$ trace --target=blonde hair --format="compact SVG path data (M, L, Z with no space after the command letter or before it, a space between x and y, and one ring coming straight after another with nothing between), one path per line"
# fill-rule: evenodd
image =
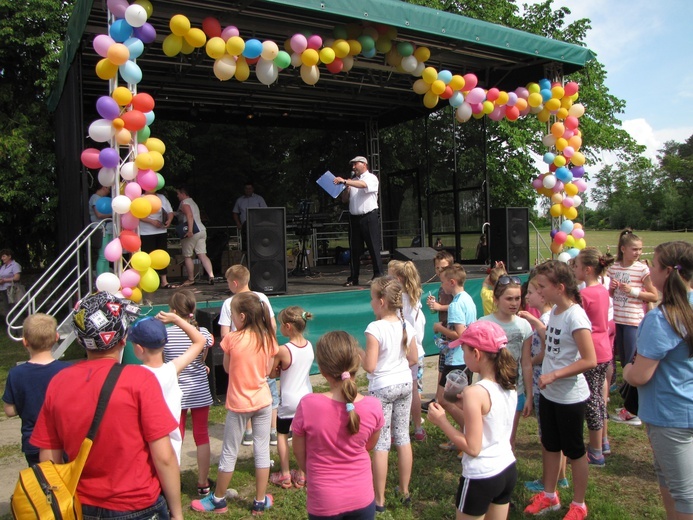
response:
M305 311L300 306L289 306L279 312L278 317L281 324L291 324L294 329L299 333L303 333L307 325L307 321L313 318L312 313Z
M358 395L358 389L354 379L360 366L359 346L354 337L343 331L331 331L320 337L316 345L316 359L321 373L337 381L341 381L341 390L346 403L353 403ZM353 408L349 413L348 429L352 435L359 432L360 418ZM346 371L350 376L347 380L341 377Z
M267 307L254 292L244 292L233 296L231 303L231 309L238 314L243 313L245 317L242 328L238 328L238 332L252 334L257 343L257 350L262 351L269 352L271 346L275 341L275 335L272 327L271 316Z
M499 278L504 275L508 274L504 266L502 264L490 269L488 276L490 284L495 286Z
M230 282L235 281L241 286L246 286L249 284L250 276L250 271L244 266L240 264L236 264L229 267L225 273L226 280Z
M418 270L412 261L407 261L391 260L388 264L388 273L401 280L403 292L409 297L412 307L420 300L423 292L421 285L421 279Z
M198 323L195 318L196 300L194 293L186 288L173 293L169 300L169 306L172 311L199 329Z
M459 286L463 287L466 281L467 276L464 268L461 264L455 263L448 266L440 273L440 277L444 277L449 280L454 280Z
M397 279L391 276L382 276L375 279L371 286L371 291L375 294L377 298L383 299L386 304L387 308L393 311L398 315L402 325L403 332L401 346L404 353L406 354L408 350L408 335L406 331L406 324L403 313L402 292L402 285Z
M47 351L52 349L56 342L57 328L57 322L54 317L43 313L37 313L27 317L23 322L23 338L31 349L37 351Z

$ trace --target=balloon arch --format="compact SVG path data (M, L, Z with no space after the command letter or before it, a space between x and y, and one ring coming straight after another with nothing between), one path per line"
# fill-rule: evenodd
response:
M581 224L574 222L586 188L580 119L586 111L580 102L578 83L541 79L510 91L480 88L475 73L459 74L425 65L431 55L429 48L398 39L397 29L383 24L337 25L330 36L298 32L283 42L242 37L238 26L223 27L214 17L204 18L201 28L194 27L184 14L175 14L169 21L170 33L163 40L163 53L170 58L204 47L216 78L222 81L248 81L252 70L260 83L270 85L277 81L280 71L297 69L303 82L308 86L318 84L322 73L337 75L348 73L360 56L371 58L380 54L394 71L415 77L412 88L427 109L434 109L444 101L454 108L457 121L464 123L472 118L511 121L533 116L548 126L542 142L549 150L542 157L548 171L537 176L532 183L537 192L551 200L550 213L556 223L551 232L551 250L562 262L574 257L587 245ZM109 95L100 96L95 105L100 117L89 124L88 136L95 142L107 144L104 148L86 148L80 156L84 166L98 171L98 180L104 186L112 187L113 197L99 198L97 210L101 213L114 215L114 237L104 248L104 257L116 265L115 272L100 273L96 282L97 288L140 302L143 292L155 292L159 286L158 270L168 267L171 257L164 251L140 252L141 241L137 231L140 220L162 209L158 197L143 192L161 189L166 182L160 172L164 165L165 143L151 135L150 127L155 121L155 101L151 95L136 90L143 74L136 60L157 37L155 28L147 21L155 9L149 0L108 0L109 21L107 32L94 37L93 49L102 58L95 67L96 76L107 82ZM133 253L128 261L124 262L123 251ZM119 87L119 79L128 85Z

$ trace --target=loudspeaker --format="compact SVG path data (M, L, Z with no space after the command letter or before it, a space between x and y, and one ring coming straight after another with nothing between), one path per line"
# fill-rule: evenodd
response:
M412 261L415 265L420 275L422 284L434 278L436 274L434 263L434 259L437 253L435 249L427 247L409 247L407 248L400 248L396 249L393 255L393 259L404 261Z
M503 261L508 273L515 273L526 272L530 270L529 240L529 210L525 207L510 207L506 208L491 208L490 213L490 253L491 265L497 261Z
M247 255L248 266L250 273L250 288L254 291L262 292L268 295L275 294L283 294L287 292L286 242L285 237L285 208L281 207L271 208L247 208L247 240L248 244Z
M219 345L220 341L220 328L219 324L220 308L205 308L197 310L195 319L200 327L205 327L214 336L214 345L209 349L205 359L205 363L209 369L209 385L211 394L215 403L224 402L227 391L228 383L228 375L223 368L223 352Z

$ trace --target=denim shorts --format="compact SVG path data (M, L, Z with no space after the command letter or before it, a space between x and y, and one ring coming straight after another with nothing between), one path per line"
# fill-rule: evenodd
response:
M273 410L278 408L280 401L279 391L278 391L276 379L272 378L267 378L268 385L272 396L272 408Z
M170 517L167 503L163 496L160 495L155 503L151 507L136 511L115 511L95 506L82 504L83 520L99 520L103 519L114 520L168 520Z

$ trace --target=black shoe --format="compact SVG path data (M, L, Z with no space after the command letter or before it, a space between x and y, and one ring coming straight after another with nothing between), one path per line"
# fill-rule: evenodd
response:
M347 280L343 285L343 287L350 287L358 285L358 283L357 281L355 282L351 280Z

